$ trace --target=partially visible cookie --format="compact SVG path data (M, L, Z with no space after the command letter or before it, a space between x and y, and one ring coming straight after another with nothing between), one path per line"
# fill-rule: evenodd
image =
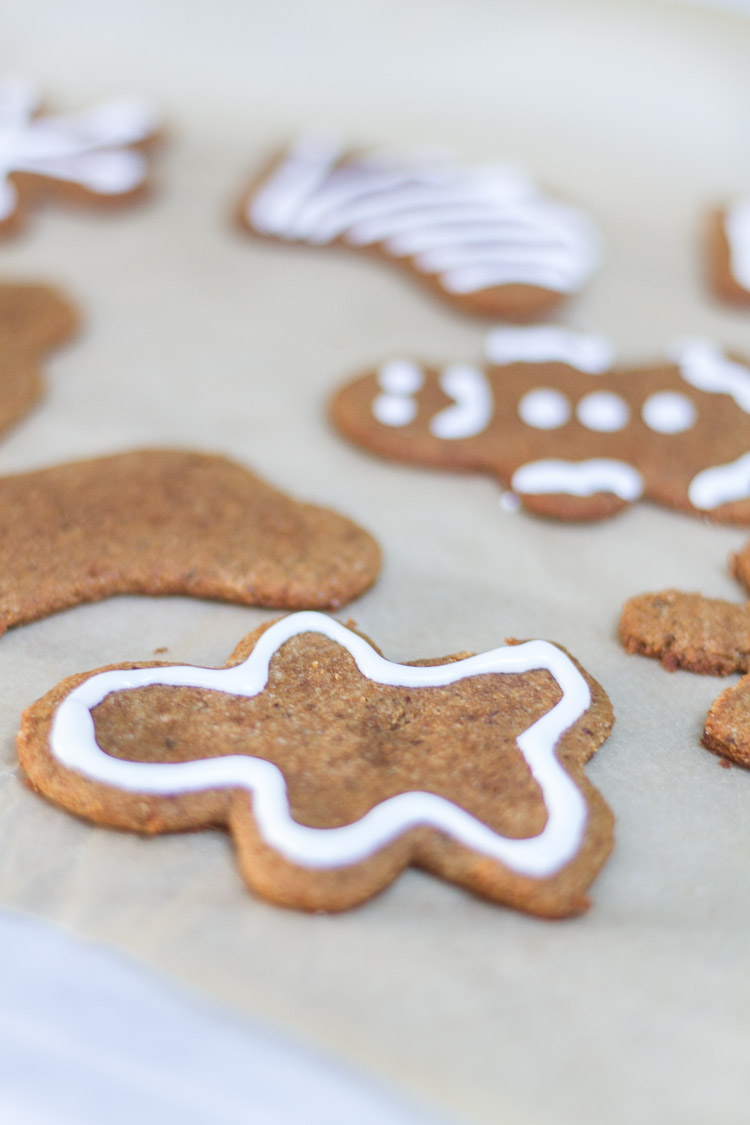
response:
M750 198L737 200L712 213L708 220L706 255L708 278L714 293L722 299L737 304L750 305Z
M239 465L219 456L180 451L142 450L0 478L0 629L36 620L60 609L122 593L179 594L226 600L248 605L290 608L338 607L369 588L378 573L381 553L373 538L351 521L326 509L295 501Z
M126 100L101 104L90 110L75 114L50 114L40 111L38 94L31 84L20 80L6 80L0 84L0 235L18 227L32 205L41 200L51 198L96 204L112 204L132 199L142 193L147 184L149 169L144 147L154 140L158 127L154 111L142 101Z
M410 863L489 898L538 915L557 917L579 912L589 904L585 893L612 847L612 813L584 775L583 766L608 736L614 718L605 692L563 650L543 640L517 643L476 656L459 655L407 665L386 661L367 639L322 614L308 612L288 616L245 637L222 670L154 663L118 665L67 679L24 713L18 746L21 763L35 789L72 812L103 824L150 834L225 825L233 835L241 871L250 888L271 902L308 910L344 910L380 892Z
M54 289L43 285L0 283L0 433L6 430L27 413L41 396L44 385L39 363L47 352L68 340L78 328L78 315L73 307L63 295Z
M486 340L486 364L456 363L436 368L408 358L396 358L344 386L334 397L330 415L341 433L366 449L398 460L444 468L484 471L495 475L527 510L559 519L592 520L610 516L642 497L719 522L750 524L750 366L703 340L682 340L671 346L671 359L649 367L614 368L608 341L547 325L526 328L496 328Z
M500 319L529 320L544 314L583 286L600 261L599 238L591 222L577 209L544 195L523 173L506 165L461 166L442 159L403 155L353 155L328 140L306 138L278 157L256 179L239 203L240 224L256 235L316 246L334 244L374 252L405 267L411 274L464 311Z

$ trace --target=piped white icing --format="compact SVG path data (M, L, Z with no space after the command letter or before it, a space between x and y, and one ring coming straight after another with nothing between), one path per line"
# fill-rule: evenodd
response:
M499 366L518 362L533 363L561 362L586 373L599 374L612 366L614 356L612 344L604 337L573 332L553 325L537 325L529 327L498 327L489 332L485 341L485 355L488 361Z
M724 503L740 500L750 499L750 451L733 462L704 469L695 476L689 485L688 496L690 501L696 508L709 511Z
M247 660L239 666L217 669L186 666L107 671L91 677L72 691L56 709L50 732L50 752L65 767L94 780L130 792L169 795L226 787L245 788L252 797L253 818L264 841L293 863L313 869L349 865L366 858L412 827L426 824L524 875L545 879L575 857L583 840L588 813L583 795L556 758L555 748L562 734L583 715L592 702L587 682L568 656L545 640L496 649L442 666L405 666L384 659L363 639L332 619L313 611L289 615L264 632ZM362 675L377 683L420 689L454 683L466 677L492 673L509 674L546 668L560 686L562 699L517 737L517 745L541 791L548 815L544 829L533 838L504 837L447 799L422 791L405 792L379 803L357 821L341 827L318 830L292 820L283 773L271 762L238 754L179 763L140 763L109 756L97 743L91 710L109 694L155 684L204 688L252 698L266 687L272 657L288 639L306 632L320 633L344 647L353 657Z
M580 287L599 262L598 236L589 220L578 210L544 197L530 181L513 168L492 165L464 168L441 162L395 157L344 159L341 148L330 141L311 138L296 145L250 199L247 209L248 224L262 234L320 245L340 238L353 246L380 246L394 258L408 257L420 272L437 276L446 292L466 294L505 284L526 284L566 294Z
M750 199L743 199L732 204L725 212L724 226L729 248L729 264L731 272L738 283L750 292Z
M666 391L653 393L644 402L641 409L642 418L646 425L655 432L666 434L675 434L684 432L692 427L697 419L697 408L691 400L678 392Z
M453 440L475 436L485 430L493 416L493 396L487 378L479 368L466 364L455 364L444 369L439 376L439 384L444 393L455 400L454 404L445 408L432 418L430 425L431 432L440 439Z
M513 490L523 495L564 494L585 497L601 492L613 493L625 501L634 501L642 495L644 486L641 474L632 466L622 461L603 458L593 458L577 462L571 462L558 459L541 460L527 463L514 472L511 483Z
M399 427L407 425L413 421L417 414L417 405L414 396L424 383L424 371L414 361L398 359L384 363L378 371L377 380L383 392L375 397L372 404L373 415L381 424L392 427Z
M675 341L669 346L669 356L678 363L682 377L692 386L707 393L722 393L730 395L734 400L737 406L745 412L750 414L750 370L746 365L728 359L716 345L710 341L702 339L684 339Z
M147 162L142 154L126 147L143 141L155 132L157 125L153 112L143 102L121 101L102 105L86 113L75 115L33 116L38 104L37 94L29 84L19 80L10 80L0 84L0 220L8 218L16 208L17 195L9 176L13 173L31 173L80 185L93 192L104 195L125 193L139 186L147 176Z
M549 430L558 428L566 423L571 415L571 407L568 398L558 389L542 387L533 389L525 394L519 402L518 407L518 412L521 419L525 424L538 429Z
M577 405L576 412L579 422L590 430L609 433L619 431L627 425L630 417L630 411L628 405L622 397L610 391L597 391L584 395Z

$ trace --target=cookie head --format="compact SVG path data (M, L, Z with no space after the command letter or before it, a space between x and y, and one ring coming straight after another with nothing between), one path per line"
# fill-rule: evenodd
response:
M484 654L404 665L385 660L366 639L319 613L290 616L245 638L223 670L160 665L115 667L67 681L27 711L18 749L32 785L65 807L99 822L151 833L225 823L233 834L243 875L254 891L275 902L310 909L338 910L360 903L385 887L407 864L416 864L488 897L538 914L563 915L585 908L585 891L611 847L611 815L583 775L583 765L608 735L613 715L602 689L556 646L538 641L508 646Z
M527 329L496 329L487 340L485 364L453 364L437 370L410 359L387 361L374 372L345 386L334 398L331 412L334 423L344 435L366 448L389 457L437 467L486 471L497 477L531 511L563 519L596 519L611 515L642 497L685 511L703 514L722 522L750 523L750 368L705 341L683 341L673 347L673 361L649 368L616 369L611 366L611 348L601 338L583 336L547 325Z

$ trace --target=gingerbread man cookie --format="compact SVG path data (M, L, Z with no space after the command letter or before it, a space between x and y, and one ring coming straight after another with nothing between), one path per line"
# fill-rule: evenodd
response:
M68 679L25 712L18 746L21 762L34 788L72 812L102 824L153 834L225 824L233 835L242 874L253 891L272 902L309 910L341 910L361 903L383 889L410 863L492 899L543 916L564 916L587 907L585 892L611 849L612 815L583 774L584 764L608 736L613 719L606 693L563 650L545 641L522 642L483 653L399 665L384 658L365 638L322 614L294 613L247 636L223 669L158 664L114 666Z
M437 370L406 358L392 360L342 388L332 401L332 418L341 433L366 449L395 459L439 467L485 471L495 475L527 509L555 518L589 520L611 515L643 497L683 511L728 523L750 523L750 368L742 361L727 356L707 340L684 340L673 345L671 362L636 369L614 369L608 341L550 326L495 329L487 339L485 365L456 363Z
M709 282L713 290L721 299L738 304L750 305L750 198L739 199L716 211L710 216L706 251Z
M750 603L738 604L671 589L637 596L628 600L623 608L620 621L620 637L626 650L659 659L668 670L685 669L699 674L726 675L736 672L746 673L739 683L728 688L714 701L707 715L703 739L704 745L712 751L741 765L750 767L750 674ZM750 543L730 560L733 573L750 590Z
M43 393L44 385L39 362L48 351L62 344L73 335L78 325L78 316L72 305L57 291L47 286L23 284L0 283L0 433L6 430L27 413Z
M145 187L148 175L148 163L142 148L156 137L157 123L153 111L143 103L131 100L106 103L81 114L50 115L38 112L39 98L32 85L20 80L8 80L0 84L0 234L20 225L30 204L40 198L55 197L90 203L117 202L133 198Z
M579 210L547 197L519 170L503 165L464 167L436 159L384 155L356 156L343 152L338 144L320 139L306 139L291 148L260 175L242 199L239 210L240 223L256 235L316 246L334 244L372 251L405 267L433 290L463 310L502 319L529 319L539 316L582 287L598 264L600 254L598 237L590 221Z
M0 631L75 605L125 593L190 595L272 607L295 608L337 607L369 588L378 573L381 553L373 538L351 521L331 511L291 499L239 465L221 457L183 451L143 450L0 478Z

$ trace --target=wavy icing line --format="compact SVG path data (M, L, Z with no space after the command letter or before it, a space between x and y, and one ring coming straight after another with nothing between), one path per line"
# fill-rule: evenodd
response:
M93 192L104 195L125 193L143 184L147 174L147 162L142 154L126 147L143 141L155 133L157 125L153 112L145 103L133 100L106 103L88 112L79 114L34 117L39 101L36 91L23 80L13 79L0 84L0 220L8 218L17 207L17 191L8 177L15 172L30 173L78 184Z
M290 862L308 868L340 867L363 860L413 827L424 825L446 833L460 843L530 877L544 878L554 874L577 854L583 839L587 817L584 796L556 758L555 748L562 734L584 714L592 700L587 682L568 656L549 642L537 640L500 648L445 665L412 667L383 659L366 641L332 619L312 611L288 615L262 634L249 657L240 665L219 670L186 666L105 671L91 677L68 694L54 714L49 740L50 753L65 767L101 783L135 793L173 795L213 788L242 787L251 795L254 820L263 839ZM546 827L537 836L524 838L503 837L449 800L423 791L406 792L380 802L357 821L342 827L319 829L302 825L292 819L284 775L271 761L240 755L170 764L132 762L110 756L98 746L91 710L111 693L157 684L210 689L247 697L256 696L267 684L271 658L287 640L306 632L320 633L344 647L353 657L362 675L375 683L419 689L449 684L470 676L547 670L559 685L563 698L518 737L516 742L542 794L547 811Z
M340 238L355 247L380 245L394 258L409 258L419 272L437 276L446 292L465 294L504 284L526 284L564 293L578 289L599 262L599 241L591 222L578 210L546 198L517 170L503 166L460 167L417 159L376 157L346 161L340 144L320 139L306 139L296 145L249 200L246 212L249 225L261 234L323 246Z

